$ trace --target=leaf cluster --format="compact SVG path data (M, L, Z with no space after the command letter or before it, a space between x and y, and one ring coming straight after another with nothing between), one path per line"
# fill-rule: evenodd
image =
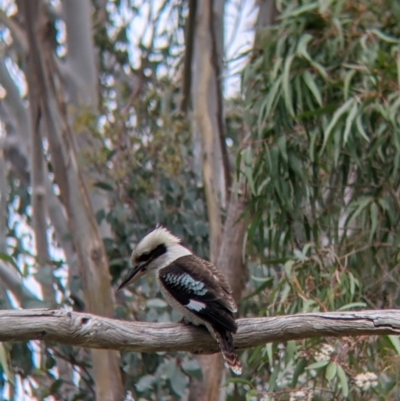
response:
M243 72L242 79L246 123L250 130L250 136L237 161L239 174L245 177L252 198L246 215L250 220L247 242L252 258L252 278L241 306L246 314L262 315L320 310L349 309L359 307L394 307L399 303L398 282L398 257L400 206L398 199L399 187L400 136L399 57L400 33L398 16L389 1L386 8L372 0L351 3L335 0L325 2L307 0L279 2L282 8L276 25L263 31L257 44L257 51ZM263 366L268 372L258 370L265 392L312 388L314 399L332 399L332 393L323 394L325 390L354 399L365 399L353 380L359 372L374 371L379 377L379 384L368 391L384 398L397 388L397 378L384 370L388 358L397 358L397 351L390 340L371 341L350 339L340 342L320 339L289 345L261 347L248 355L252 366L259 369ZM335 350L315 371L312 362L326 340ZM253 391L260 391L253 380ZM288 399L292 396L287 393L281 399ZM284 371L290 379L283 381ZM276 351L283 356L276 360Z

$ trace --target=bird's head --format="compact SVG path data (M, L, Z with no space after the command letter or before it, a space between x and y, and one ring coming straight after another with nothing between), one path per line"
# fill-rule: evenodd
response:
M181 245L181 240L165 228L161 226L158 226L143 238L136 247L131 256L131 264L132 268L122 282L118 289L122 288L133 283L149 271L158 270L168 265L180 257L192 254L188 249Z

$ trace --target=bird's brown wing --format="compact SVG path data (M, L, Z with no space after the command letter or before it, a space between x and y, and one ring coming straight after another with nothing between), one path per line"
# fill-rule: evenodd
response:
M199 258L192 255L187 255L176 260L166 267L161 269L158 274L160 280L165 288L182 306L186 308L197 317L209 324L219 331L227 330L235 333L237 328L233 314L236 308L230 293L225 290L226 283L221 284L220 277L215 269L210 268L211 265Z
M224 293L222 297L227 308L233 312L237 312L237 308L235 302L232 297L232 291L230 286L226 278L220 269L210 262L207 261L196 256L195 257L199 264L203 265L202 274L208 274L210 280L214 281L220 287Z

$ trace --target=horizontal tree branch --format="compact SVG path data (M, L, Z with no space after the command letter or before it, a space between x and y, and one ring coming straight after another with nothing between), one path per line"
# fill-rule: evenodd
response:
M218 351L218 346L205 328L200 328L180 323L157 323L125 321L101 317L85 313L79 313L60 310L38 309L28 310L0 310L0 341L44 340L84 347L142 352L185 351L196 353L213 353ZM241 349L253 347L272 342L327 336L347 336L400 334L400 310L370 310L365 311L314 313L291 315L274 317L237 319L238 331L234 337L235 347Z

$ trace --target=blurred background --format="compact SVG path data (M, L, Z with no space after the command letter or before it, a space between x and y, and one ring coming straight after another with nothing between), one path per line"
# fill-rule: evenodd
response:
M61 308L129 320L176 321L180 318L163 301L153 277L143 278L136 286L118 293L114 292L129 265L130 253L136 242L159 222L167 227L197 254L218 264L230 281L239 307L238 317L270 316L320 311L397 308L400 303L400 233L400 129L400 4L393 0L263 0L165 1L105 0L0 0L0 308ZM198 357L185 353L136 353L90 350L38 341L0 344L0 400L340 400L399 400L400 343L397 336L320 338L269 344L240 352L245 371L239 379L225 370L219 355Z

